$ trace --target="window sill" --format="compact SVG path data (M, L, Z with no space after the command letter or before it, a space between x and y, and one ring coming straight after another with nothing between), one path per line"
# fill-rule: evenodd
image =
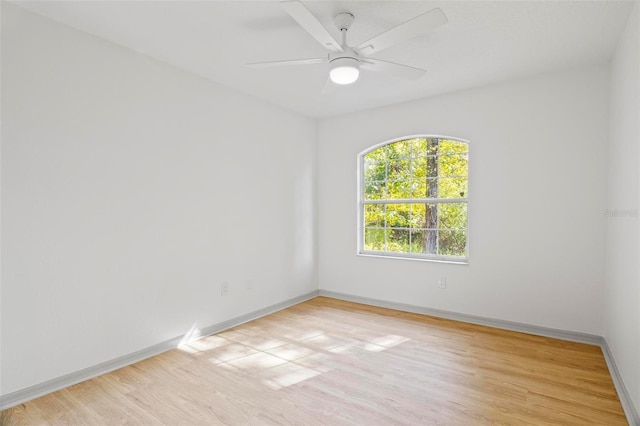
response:
M365 251L356 253L358 256L382 258L404 260L417 261L439 263L449 264L464 265L469 265L468 258L455 259L449 258L433 258L425 257L414 255L402 255L398 253L372 252Z

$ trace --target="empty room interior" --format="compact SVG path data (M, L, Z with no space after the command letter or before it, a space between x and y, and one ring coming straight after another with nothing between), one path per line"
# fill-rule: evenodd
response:
M406 425L640 425L640 34L639 1L1 1L1 178L0 425L69 424Z

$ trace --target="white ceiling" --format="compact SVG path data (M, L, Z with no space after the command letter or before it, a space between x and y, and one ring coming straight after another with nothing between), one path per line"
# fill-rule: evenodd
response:
M375 55L379 58L427 69L427 75L418 81L405 81L381 74L364 71L354 85L342 87L327 96L320 93L327 78L327 64L319 64L284 68L252 69L243 65L250 62L321 57L327 52L287 15L277 1L86 1L18 1L19 6L233 88L312 117L322 117L356 111L560 69L605 61L611 58L634 2L630 1L309 1L303 2L331 33L339 40L339 33L333 23L333 16L340 11L350 11L356 18L349 33L350 46L357 44L422 13L439 6L449 19L449 23L427 34L399 44Z

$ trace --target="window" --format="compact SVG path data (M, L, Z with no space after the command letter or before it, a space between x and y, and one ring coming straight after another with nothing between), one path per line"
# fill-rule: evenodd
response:
M467 263L468 241L467 219L468 173L468 142L447 137L419 136L393 141L361 153L359 159L359 254L449 261Z

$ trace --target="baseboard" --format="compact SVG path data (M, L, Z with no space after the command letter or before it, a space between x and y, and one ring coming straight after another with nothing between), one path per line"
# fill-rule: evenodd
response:
M602 337L595 335L556 329L478 316L470 315L400 303L324 290L319 290L319 295L342 300L374 306L427 315L442 318L491 327L541 336L556 338L564 340L595 345L600 345Z
M640 416L625 385L615 362L615 359L611 351L605 338L602 338L601 347L616 389L624 411L628 421L631 426L640 426Z
M564 340L595 345L601 348L625 414L631 426L640 426L640 418L618 370L613 356L604 337L595 335L537 326L520 323L463 314L400 303L324 290L319 290L319 295L336 299L402 311L421 314L491 327Z
M179 336L174 338L132 353L68 374L51 380L0 396L0 410L4 410L20 404L59 390L121 368L176 348L182 340L184 336ZM211 335L259 318L316 297L319 291L315 290L306 294L283 301L222 322L211 325L200 330L200 336Z

